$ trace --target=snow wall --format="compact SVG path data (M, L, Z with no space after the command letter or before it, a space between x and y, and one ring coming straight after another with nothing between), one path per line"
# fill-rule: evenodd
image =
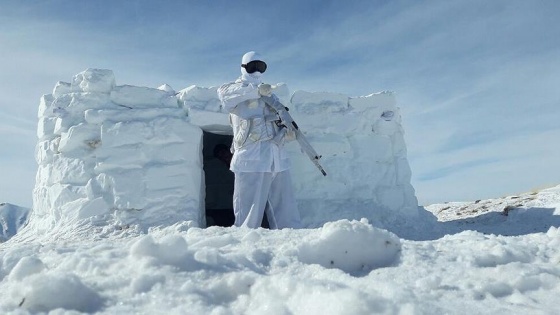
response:
M144 229L159 225L170 225L180 221L190 221L197 226L205 227L205 185L203 165L203 131L223 135L232 134L227 113L223 112L214 87L208 88L192 86L177 93L165 84L159 89L116 84L112 70L88 69L73 77L72 83L58 82L52 94L44 95L40 101L36 157L38 168L30 223L37 228L49 229L67 223L88 221L98 225L138 225ZM417 214L417 200L410 182L411 173L407 159L399 113L393 93L385 92L354 98L339 94L297 91L290 97L287 85L277 84L274 91L286 105L311 144L322 157L321 163L329 176L323 177L295 142L287 144L291 155L294 186L302 218L306 226L315 227L332 220L368 218L375 225L384 226L412 220Z

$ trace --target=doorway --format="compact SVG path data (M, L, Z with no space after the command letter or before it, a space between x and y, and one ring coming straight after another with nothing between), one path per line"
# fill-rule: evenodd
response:
M229 135L219 134L203 131L203 167L205 179L205 211L207 226L218 226L227 227L233 225L235 219L233 211L234 173L229 170L229 165L232 155L230 151L233 136ZM269 228L268 221L265 213L261 227L265 228Z
M205 203L207 226L232 226L234 222L233 205L234 173L229 170L229 161L231 157L229 149L233 139L232 135L222 135L203 131L203 168L205 176L205 188L206 192Z

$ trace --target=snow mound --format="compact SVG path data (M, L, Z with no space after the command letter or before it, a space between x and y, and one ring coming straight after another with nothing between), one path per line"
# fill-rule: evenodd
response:
M32 313L49 312L56 309L73 310L81 312L92 313L100 309L104 301L97 292L83 283L78 276L73 274L54 272L48 272L46 273L41 273L27 277L17 284L11 293L15 301L19 301L19 306L24 309Z
M360 221L339 220L341 221L327 223L321 228L319 237L304 241L300 246L298 256L301 262L312 264L318 264L326 268L338 268L350 274L364 274L376 268L389 266L397 261L401 250L401 244L399 238L390 232L372 227L364 218Z
M8 277L9 280L13 280L20 281L24 278L31 275L42 272L45 268L44 263L39 259L35 257L22 257L11 271Z
M398 308L394 307L390 302L379 297L373 297L359 290L340 283L336 283L326 280L320 280L309 278L303 280L295 277L285 276L276 276L268 281L258 280L251 288L250 296L251 306L244 314L256 315L263 314L303 314L339 315L346 314L359 315L382 314L399 314ZM413 314L404 312L401 314Z
M193 253L188 248L187 243L183 237L175 235L170 235L165 237L159 242L155 242L152 236L146 235L138 240L131 246L130 255L139 259L148 258L161 265L169 265L177 267L183 270L192 269L196 264L193 257Z
M22 238L22 232L0 246L0 314L75 314L79 312L102 314L273 314L357 314L560 314L557 298L560 287L560 220L560 186L555 190L540 191L531 202L524 220L511 220L510 229L528 226L540 228L541 221L532 220L531 212L539 213L540 209L550 209L553 213L544 232L526 232L514 237L472 231L482 226L495 230L500 224L478 221L468 225L459 222L413 221L423 227L425 241L397 239L393 235L372 226L365 220L331 222L317 229L290 229L276 230L211 227L199 228L188 222L151 228L145 233L124 228L119 234L93 235L66 240L51 233L41 238ZM456 224L453 234L442 236L437 227ZM503 218L511 218L519 210L513 209Z

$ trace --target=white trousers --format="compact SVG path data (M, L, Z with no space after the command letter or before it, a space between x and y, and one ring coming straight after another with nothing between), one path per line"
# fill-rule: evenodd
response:
M289 169L278 173L262 172L235 172L235 181L233 201L235 220L234 225L240 227L256 228L260 227L262 222L265 211L271 229L293 228L297 228L301 227L300 217L293 191L290 172Z

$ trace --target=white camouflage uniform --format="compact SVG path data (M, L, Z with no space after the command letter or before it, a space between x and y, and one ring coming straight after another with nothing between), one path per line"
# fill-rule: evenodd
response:
M230 168L235 174L235 181L233 203L235 218L234 226L242 226L252 228L260 227L265 210L271 229L292 228L300 228L300 218L292 187L290 171L290 162L282 140L278 141L277 135L280 130L272 120L278 119L274 111L265 104L258 91L258 86L261 82L261 72L248 73L242 66L242 76L234 82L222 85L218 90L218 95L225 110L229 112L234 134L233 146L234 150ZM242 65L254 60L260 60L259 55L253 52L243 55Z

